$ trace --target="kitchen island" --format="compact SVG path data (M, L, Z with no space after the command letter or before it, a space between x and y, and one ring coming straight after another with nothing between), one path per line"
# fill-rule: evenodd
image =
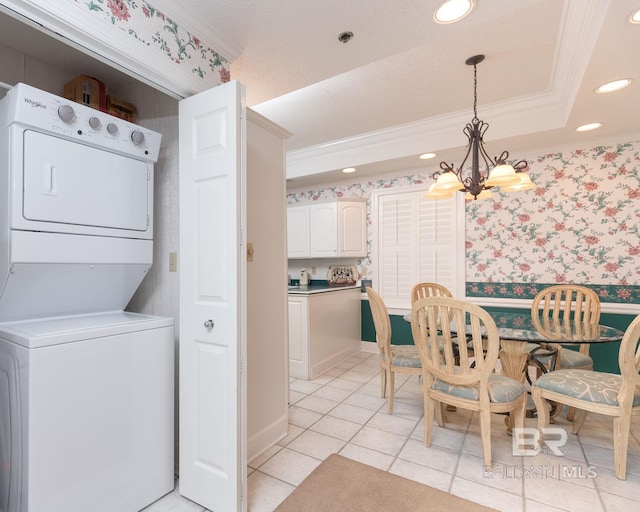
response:
M289 328L289 365L290 377L311 380L345 360L359 352L361 347L360 318L360 285L330 286L325 283L312 283L308 285L289 287L288 298Z

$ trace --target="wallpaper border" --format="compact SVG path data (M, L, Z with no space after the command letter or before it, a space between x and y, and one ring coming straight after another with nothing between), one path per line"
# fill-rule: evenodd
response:
M507 299L533 299L538 292L547 287L556 285L559 283L497 283L475 282L466 282L466 297L496 298ZM599 296L602 302L609 303L632 304L640 304L640 286L616 285L599 285L583 284L594 290Z

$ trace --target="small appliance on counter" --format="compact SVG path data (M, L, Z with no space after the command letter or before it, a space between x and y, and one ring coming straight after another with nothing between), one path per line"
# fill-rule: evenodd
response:
M345 286L356 285L358 276L357 267L355 266L331 266L328 271L327 276L329 286Z
M300 276L299 285L302 286L307 286L309 283L309 277L306 269L304 267L300 272Z

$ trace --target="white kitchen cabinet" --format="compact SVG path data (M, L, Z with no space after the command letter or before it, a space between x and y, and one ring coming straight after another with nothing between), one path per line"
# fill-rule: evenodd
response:
M309 338L308 329L308 298L303 296L293 296L289 295L288 303L289 351L289 377L308 379L308 342Z
M299 294L289 293L289 377L311 380L345 360L359 352L361 344L361 311L360 288L353 287L319 293Z
M287 208L287 232L288 258L308 258L310 255L310 243L309 239L310 235L309 222L309 205L293 206Z
M342 257L363 257L367 256L367 234L366 211L366 202L360 202L351 201L347 202L338 202L338 255Z
M336 201L306 205L292 206L287 209L288 226L287 233L289 258L324 258L347 257L363 257L367 255L366 202L354 200L347 201Z

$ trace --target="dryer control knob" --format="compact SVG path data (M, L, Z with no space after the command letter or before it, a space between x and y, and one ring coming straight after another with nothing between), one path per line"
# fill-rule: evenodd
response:
M101 122L99 118L95 117L91 117L89 120L89 124L92 129L97 130L101 127Z
M75 113L73 108L69 105L63 105L58 108L58 114L61 120L67 123L69 123L73 121L75 117Z
M134 144L137 145L141 144L143 142L145 138L143 133L139 131L133 131L131 134L131 139Z
M117 125L113 123L109 123L107 126L107 132L112 135L114 135L118 132L118 128Z

